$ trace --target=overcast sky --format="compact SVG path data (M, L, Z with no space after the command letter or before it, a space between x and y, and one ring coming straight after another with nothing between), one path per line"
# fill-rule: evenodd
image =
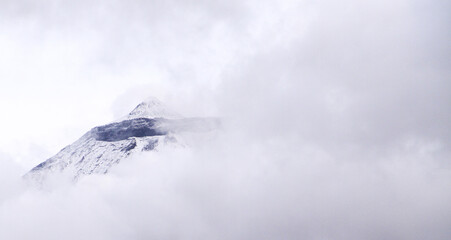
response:
M0 129L0 181L5 182L15 181L32 167L50 157L93 127L110 122L126 114L144 98L154 96L185 116L220 116L226 121L224 132L215 141L197 143L191 150L144 157L117 170L112 176L90 178L70 190L59 190L48 195L16 189L17 185L0 183L0 236L12 237L21 228L52 240L65 231L76 239L84 238L71 228L56 222L73 219L74 228L83 229L97 239L150 239L273 239L449 239L451 218L451 35L450 2L445 0L313 1L306 0L210 1L175 0L128 1L0 0L0 107L2 114ZM48 229L35 222L59 225L57 233L46 237ZM140 197L134 203L142 212L126 204L134 194ZM147 158L157 159L151 162L139 161ZM2 229L2 224L9 224L9 230ZM27 239L27 233L17 238ZM151 172L135 171L144 168Z

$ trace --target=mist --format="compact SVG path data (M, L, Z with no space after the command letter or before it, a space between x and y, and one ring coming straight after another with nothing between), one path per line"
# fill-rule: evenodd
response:
M288 1L76 1L49 1L42 5L32 1L0 1L0 78L4 87L0 91L0 105L5 114L0 129L4 137L0 142L0 239L332 239L449 239L451 235L451 164L451 94L449 2L445 1L396 0L392 1ZM153 94L186 117L220 117L222 127L210 133L184 134L187 146L145 153L116 165L108 174L86 176L74 184L63 175L54 175L41 190L30 186L20 178L24 173L75 140L92 127L110 122L128 113L140 101Z

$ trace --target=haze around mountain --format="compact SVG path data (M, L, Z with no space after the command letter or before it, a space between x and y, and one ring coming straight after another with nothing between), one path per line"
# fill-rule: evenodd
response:
M300 0L189 1L183 0L151 1L64 1L2 0L0 4L0 182L0 239L196 239L379 240L438 240L451 239L451 165L451 90L449 0L318 1ZM222 129L209 135L180 134L190 147L174 148L170 147L138 154L116 165L106 174L90 174L74 182L62 174L52 175L41 190L27 186L21 177L28 171L78 139L89 130L124 118L149 95L155 96L184 118L220 117Z

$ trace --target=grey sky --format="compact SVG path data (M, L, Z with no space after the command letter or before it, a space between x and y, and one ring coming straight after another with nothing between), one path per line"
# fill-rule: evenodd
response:
M28 239L28 232L53 239L65 233L76 239L84 236L74 230L85 229L85 234L98 239L213 239L449 239L451 217L450 165L451 133L451 60L450 1L399 0L365 1L309 1L295 0L273 1L81 1L0 1L0 108L4 114L0 126L0 183L0 198L0 237L10 237L24 229L18 239ZM88 178L73 188L59 187L47 194L24 190L16 178L79 137L92 127L109 122L125 114L148 95L156 96L185 116L219 116L225 119L225 129L215 140L195 142L192 149L145 156L120 166L109 176ZM69 218L73 220L72 227L60 223ZM49 234L47 226L59 226Z

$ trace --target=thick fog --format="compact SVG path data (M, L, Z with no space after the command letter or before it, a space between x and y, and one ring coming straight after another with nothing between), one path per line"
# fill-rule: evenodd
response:
M451 58L450 3L445 1L398 0L384 1L305 1L301 0L267 1L18 1L0 0L0 106L2 110L0 150L0 239L305 239L309 240L412 239L451 239ZM222 127L210 134L183 134L189 148L168 148L142 154L115 166L108 174L86 176L73 185L63 174L55 174L42 189L29 186L21 176L93 127L110 122L126 114L146 96L155 96L186 117L213 116L222 118Z

